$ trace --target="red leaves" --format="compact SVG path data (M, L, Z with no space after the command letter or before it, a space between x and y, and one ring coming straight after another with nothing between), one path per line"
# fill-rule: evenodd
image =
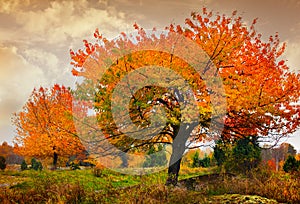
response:
M209 21L209 19L208 18L204 18L204 23L208 23Z
M280 66L284 65L285 61L283 60L282 60L278 62L278 66Z
M98 28L97 28L94 33L94 37L97 39L101 39L102 37L102 35L100 35Z
M79 72L73 68L72 71L71 71L73 76L79 76Z
M139 28L139 27L137 23L133 23L135 24L133 25L134 29L138 30Z
M237 131L241 134L256 134L267 135L270 131L277 132L281 132L284 126L288 127L286 132L292 132L297 127L295 120L292 116L296 113L295 108L290 102L299 98L299 75L287 74L288 69L284 60L279 59L285 49L285 43L281 46L278 35L271 36L268 42L263 42L261 34L257 34L254 27L258 19L254 19L249 29L244 25L241 17L237 15L237 11L233 11L231 17L212 13L203 8L202 14L192 13L191 18L187 18L184 26L172 24L166 28L166 32L173 32L184 36L192 40L200 46L208 55L216 66L220 68L219 73L224 80L224 87L226 91L228 105L227 109L229 113L225 119L225 126L229 128L227 136L231 136L233 131ZM77 68L81 68L88 57L96 47L103 57L98 61L100 69L106 65L104 59L115 59L114 51L119 47L125 47L125 51L134 50L139 46L147 49L147 45L155 44L155 36L151 39L147 36L144 30L135 23L133 26L138 32L135 37L138 43L134 43L129 40L125 33L120 34L124 37L116 42L100 37L99 30L95 30L94 37L101 39L93 44L84 41L84 50L79 50L75 53L71 50L72 64ZM165 65L169 65L167 59L165 62L161 53L159 58L157 53L155 53L149 52L133 54L122 62L119 60L110 73L109 79L118 78L107 82L107 91L112 90L117 80L130 71L146 64ZM173 59L173 67L182 67L177 71L186 77L193 84L200 84L200 78L198 82L183 61ZM89 67L83 70L73 69L72 74L76 76L83 75L89 78L93 79L96 71L96 67ZM159 39L167 39L167 36L162 34ZM292 125L286 125L284 121L291 121ZM280 109L284 103L285 110ZM278 121L277 117L284 118ZM286 110L292 110L289 114Z

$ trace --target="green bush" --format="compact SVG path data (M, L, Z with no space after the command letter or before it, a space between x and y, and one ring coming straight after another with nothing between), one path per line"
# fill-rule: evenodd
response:
M257 141L257 138L253 137L247 137L237 141L236 144L233 149L232 155L233 159L233 163L232 164L235 169L236 170L240 172L245 172L257 167L261 160L261 150Z
M219 140L214 148L214 158L216 159L218 166L222 166L227 171L232 172L245 173L254 168L257 167L261 160L261 150L257 141L257 137L245 137L245 138L237 140L233 142L227 141Z
M216 144L214 148L214 157L216 161L218 166L222 166L225 162L226 161L227 161L231 154L232 150L232 145L228 142L222 140L218 140L217 142L216 140Z
M2 156L0 156L0 169L3 170L6 168L6 159Z
M199 154L197 150L193 156L192 161L193 161L192 164L193 169L194 168L199 167Z
M28 168L27 164L25 160L23 160L21 164L21 170L23 171L27 169L28 169Z
M79 163L71 162L70 165L71 170L80 170L80 168Z
M290 155L289 155L283 166L284 171L287 172L295 172L299 170L300 165L300 161L297 161L295 157Z
M205 157L202 159L199 158L199 154L200 153L196 152L193 157L193 161L192 166L193 168L200 167L206 167L204 168L210 167L211 161L211 160L206 154Z
M211 166L211 160L209 157L208 158L206 154L204 158L199 160L199 166L204 167L206 168Z
M31 168L37 171L39 170L39 171L43 169L43 167L40 161L39 163L35 158L32 158L31 163Z

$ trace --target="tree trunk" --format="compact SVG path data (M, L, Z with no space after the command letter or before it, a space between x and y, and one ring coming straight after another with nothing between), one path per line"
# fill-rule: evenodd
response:
M53 169L55 170L57 167L58 155L55 151L53 154Z
M166 183L166 185L171 185L176 186L178 181L178 178L182 157L186 149L186 143L189 136L191 132L195 126L190 125L186 124L181 124L182 126L179 131L179 127L175 127L174 130L174 134L175 138L173 139L172 150L168 171L168 175Z
M122 153L120 156L122 163L121 164L121 168L127 168L128 166L128 159L126 153Z
M168 176L167 178L166 185L171 185L176 186L178 181L178 177L180 168L181 159L178 160L174 163L169 166L168 171ZM171 162L173 153L171 156L170 164Z

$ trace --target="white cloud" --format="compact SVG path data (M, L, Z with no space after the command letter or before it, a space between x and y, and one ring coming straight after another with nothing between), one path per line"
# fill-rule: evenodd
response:
M0 1L0 13L3 13L8 14L12 12L16 12L15 11L20 9L21 7L28 6L30 2L30 0L21 0L23 1L17 0L2 0L4 1Z
M0 49L0 118L1 124L0 129L1 127L10 123L11 114L19 110L24 104L34 87L47 83L42 70L36 66L27 62L24 58L17 53L17 48L13 47L4 47Z
M23 51L24 58L30 63L35 65L41 68L45 73L46 71L47 79L48 77L52 78L56 75L60 73L61 71L59 68L59 61L58 57L54 54L40 49L25 49L27 50Z
M300 63L299 59L300 53L300 41L299 43L293 42L289 43L288 41L286 50L285 55L285 56L288 61L287 60L287 64L291 69L292 70L298 70L296 71L300 72Z
M48 87L55 83L63 84L67 86L72 86L74 80L71 75L69 64L70 60L68 51L71 46L76 50L82 43L82 39L91 39L94 31L97 27L107 37L113 37L126 27L125 19L123 12L117 12L110 7L108 7L106 2L98 3L85 0L71 1L49 1L29 0L21 1L17 0L3 1L0 0L0 14L5 18L1 19L4 26L0 28L0 129L1 137L11 138L13 128L11 124L11 117L13 112L18 112L28 99L34 87L44 86Z
M87 36L91 36L94 30L98 27L108 35L115 35L123 29L127 25L124 20L124 14L116 12L112 12L108 9L105 10L101 9L93 8L88 1L84 0L78 1L53 1L48 8L42 10L22 11L15 14L16 22L19 24L22 35L30 37L29 41L43 41L48 44L56 44L56 46L60 46L65 45L65 42L74 39L81 39Z
M13 127L11 123L11 117L14 112L18 112L28 99L33 89L41 86L45 87L49 87L56 83L67 85L72 84L72 78L69 70L63 67L64 62L59 61L58 57L52 53L39 49L20 50L15 47L0 47L0 134L1 132L0 139L5 140L11 140L13 135Z
M4 93L8 93L14 90L21 93L19 94L24 96L24 88L31 88L35 85L42 84L46 81L42 70L35 65L31 64L27 61L20 55L16 52L18 51L16 47L4 47L0 49L0 74L1 72L0 79L0 95L3 95ZM16 89L12 88L15 87ZM18 96L20 95L15 95Z

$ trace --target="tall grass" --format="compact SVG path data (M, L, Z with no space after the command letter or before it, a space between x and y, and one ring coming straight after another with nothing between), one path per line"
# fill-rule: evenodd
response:
M246 176L245 175L241 175L234 177L226 178L226 175L222 182L210 184L206 187L206 191L208 195L217 195L229 193L232 194L257 195L268 198L277 200L278 202L291 203L300 203L300 174L288 174L284 172L275 172L265 168L266 167L260 167L259 169L253 170Z
M188 190L185 186L177 187L168 187L164 185L167 175L166 171L158 173L141 176L125 175L104 169L99 177L95 177L92 170L60 171L44 171L4 172L0 173L0 179L1 183L6 183L5 178L8 178L10 187L5 186L0 188L0 203L86 203L209 203L215 195L230 194L258 195L286 203L300 203L300 175L296 175L272 172L267 169L262 168L252 171L246 176L221 176L212 180L202 178L204 173L198 172L194 169L192 170L184 169L181 178L187 178L191 176L200 175L197 186L194 190Z

